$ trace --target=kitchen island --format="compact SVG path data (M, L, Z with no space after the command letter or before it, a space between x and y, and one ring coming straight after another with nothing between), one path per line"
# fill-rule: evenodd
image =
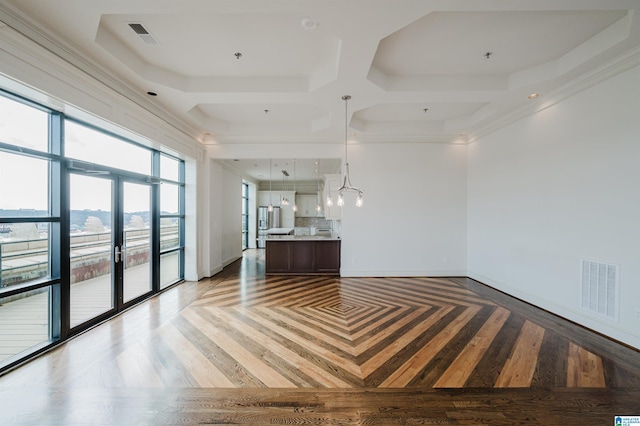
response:
M340 254L341 240L337 238L318 236L270 235L266 241L266 275L278 274L305 275L340 275Z

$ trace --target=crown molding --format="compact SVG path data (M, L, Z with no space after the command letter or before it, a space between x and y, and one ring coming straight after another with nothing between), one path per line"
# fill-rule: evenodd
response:
M572 96L624 72L636 67L640 66L640 46L627 51L605 64L588 71L575 78L569 82L549 92L544 95L545 102L543 104L537 103L529 105L525 105L473 131L469 136L468 144L474 143L484 137L528 116L533 115L557 104Z

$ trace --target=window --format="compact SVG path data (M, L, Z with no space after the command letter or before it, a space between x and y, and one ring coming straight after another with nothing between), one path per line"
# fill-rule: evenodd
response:
M241 200L242 204L241 210L242 214L242 250L246 250L249 246L249 237L248 239L249 231L249 187L247 183L243 182L242 185L242 196Z
M65 120L65 153L67 157L105 166L151 176L152 156L152 151L136 145L117 137L96 129L70 120Z
M0 95L0 141L4 143L19 147L27 148L43 152L48 152L48 112L31 105Z
M0 151L0 217L20 217L49 216L49 160L45 158L29 157L21 153L4 152Z
M164 288L183 279L184 275L184 222L185 218L184 211L184 162L178 160L161 153L159 164L160 168L159 175L161 180L160 189L160 288Z
M8 297L0 297L0 364L16 358L18 354L40 346L50 341L51 329L49 310L51 302L51 285Z
M181 281L184 277L185 225L185 177L184 161L75 120L0 90L0 372L135 303L147 295ZM127 282L133 282L135 267L146 272L146 287L127 299ZM126 249L123 253L124 279L113 273L114 244L119 244ZM118 280L126 301L117 303L115 285ZM98 291L87 286L98 281L104 284ZM135 192L136 188L144 192L146 199ZM123 234L123 242L117 243L118 234Z
M53 302L60 295L60 265L59 260L60 226L59 191L53 196L51 190L60 186L59 176L61 160L55 153L60 152L60 116L49 112L38 106L0 91L0 367L19 361L24 353L34 352L49 345L60 337L59 322L60 305Z
M168 156L164 154L160 156L160 178L177 182L181 181L180 176L180 162L174 158Z

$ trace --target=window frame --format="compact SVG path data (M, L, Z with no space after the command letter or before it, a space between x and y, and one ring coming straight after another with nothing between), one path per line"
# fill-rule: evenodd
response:
M177 158L166 153L157 152L154 158L154 175L158 176L160 184L164 182L178 186L178 214L163 214L158 207L158 229L160 235L161 227L161 220L166 218L171 219L178 219L178 246L163 250L160 248L159 255L158 267L160 267L161 257L171 253L178 252L179 260L179 276L178 280L163 287L162 286L159 278L158 283L162 290L168 288L184 280L185 258L185 232L186 228L185 223L185 175L185 163ZM161 156L173 159L179 161L178 177L178 181L161 178L160 161ZM160 191L160 185L157 185L157 191ZM160 241L158 240L157 247L160 247ZM161 204L160 197L159 200L159 208ZM158 271L158 277L160 278L160 271Z

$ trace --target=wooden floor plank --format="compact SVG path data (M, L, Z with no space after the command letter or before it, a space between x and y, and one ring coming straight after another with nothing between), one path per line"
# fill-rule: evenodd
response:
M502 307L498 307L491 316L474 337L434 385L435 388L458 388L463 387L466 382L493 341L497 334L504 324L511 313Z
M583 348L571 342L569 345L569 353L567 373L567 387L605 387L605 382L602 361L599 357Z
M136 343L116 357L117 362L126 386L133 387L146 387L150 388L159 387L164 387L163 383L156 371L151 360L148 358L147 351L138 343Z
M353 360L349 360L337 353L339 348L333 350L311 340L303 339L301 335L279 324L271 322L270 328L285 339L295 342L303 341L302 346L312 351L316 356L320 357L329 362L342 367L351 374L357 377L361 377L361 372L360 367L353 362ZM237 311L257 321L264 321L265 317L258 315L254 310L242 309ZM268 316L272 314L270 311L260 310L259 312Z
M380 307L380 308L365 312L358 316L351 319L349 325L351 340L355 342L369 335L383 325L389 318L394 316L396 311L401 315L410 309L410 307Z
M235 384L228 379L218 368L210 363L205 356L200 353L195 346L170 324L166 324L159 328L157 332L167 345L169 345L176 356L195 379L201 387L235 387Z
M408 332L399 336L389 344L386 348L367 360L362 366L362 371L363 377L367 377L377 370L393 356L403 348L411 343L416 338L432 325L436 323L450 312L454 308L450 307L447 307L439 309L427 319L420 324L420 327L414 327Z
M332 374L327 374L327 372L294 351L288 348L276 340L268 338L268 337L254 328L236 320L236 318L232 316L224 310L216 310L215 315L222 317L226 322L234 323L239 330L281 358L288 361L294 367L307 375L313 377L316 381L324 386L333 387L350 387L353 386L337 377Z
M260 380L265 386L281 388L296 387L296 385L281 375L276 372L268 365L245 348L240 345L229 336L214 327L199 315L198 315L194 309L187 308L180 314L184 317L201 331L220 348L233 355L238 364L244 367Z
M405 387L448 342L454 337L457 332L473 318L480 309L480 306L473 306L466 309L440 333L419 351L409 360L385 380L379 387L393 387L398 388Z
M370 348L374 347L384 340L388 340L389 338L397 335L397 331L401 329L431 309L431 306L417 309L401 309L372 324L368 331L367 335L357 334L358 338L353 352L357 355L361 355ZM431 320L436 321L448 312L451 309L440 309L438 313ZM426 322L422 324L422 328L428 328L430 322ZM371 333L372 329L376 332Z
M568 342L552 330L546 329L538 358L538 363L531 384L532 387L548 388L562 388L567 386L568 349Z
M99 424L111 425L234 424L261 425L280 424L353 425L444 424L526 425L568 425L597 426L613 424L613 413L633 413L640 398L640 390L582 389L514 389L452 390L376 389L298 389L294 390L262 389L226 389L218 391L198 388L186 389L155 389L125 388L116 390L101 388L82 390L38 388L4 392L0 391L0 406L11 408L3 412L5 423L15 426L40 424L49 426Z
M183 364L179 360L158 334L154 334L151 338L147 346L148 350L148 355L153 365L155 370L166 388L191 388L198 387L198 383L192 376Z
M525 321L524 325L516 343L512 354L505 364L500 375L495 383L495 387L530 387L537 362L540 349L545 330L529 321Z
M288 324L302 334L313 336L325 343L333 346L345 352L353 354L353 345L348 341L349 336L345 332L340 335L336 336L335 330L331 329L329 330L316 323L314 326L306 325L310 323L308 318L300 318L295 310L287 309L287 315L285 315L277 309L268 309L268 315L284 324ZM265 308L262 308L263 313Z

